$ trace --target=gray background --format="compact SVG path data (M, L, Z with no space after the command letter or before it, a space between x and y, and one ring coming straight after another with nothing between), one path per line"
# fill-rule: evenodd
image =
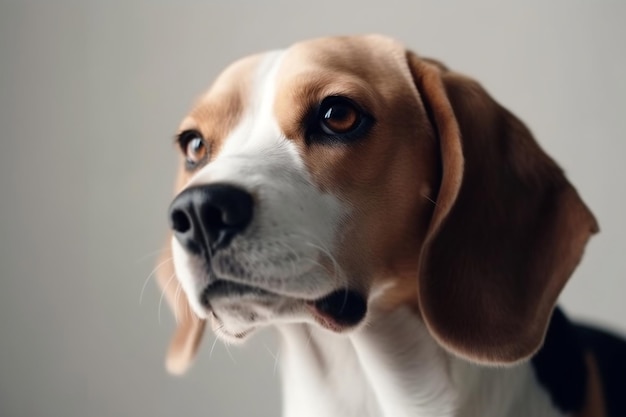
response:
M626 332L626 260L625 133L626 123L626 3L603 1L524 2L524 6L482 2L360 1L279 2L275 1L186 2L133 0L100 2L42 1L1 2L0 11L0 415L13 417L134 416L277 416L279 407L278 376L274 370L276 348L268 331L242 348L226 348L207 336L195 367L182 379L166 375L162 361L174 323L165 305L158 320L159 292L150 280L140 305L141 287L154 266L156 251L164 245L166 210L172 191L175 157L171 139L178 123L194 99L226 64L241 56L319 35L379 32L395 36L419 52L437 58L481 80L491 93L528 123L543 146L563 166L601 222L602 233L594 238L582 263L561 299L571 316L599 322Z

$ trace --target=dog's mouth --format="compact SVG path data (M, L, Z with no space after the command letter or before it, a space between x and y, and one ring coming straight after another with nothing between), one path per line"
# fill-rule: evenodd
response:
M353 290L347 289L341 289L332 292L323 298L314 301L307 304L317 322L324 327L331 329L329 330L340 331L358 325L364 318L367 312L367 303L363 295Z
M342 288L331 292L325 296L315 300L299 300L305 307L319 325L335 332L340 332L356 326L364 319L367 312L367 302L365 297L360 293L354 290L346 288ZM207 286L202 293L201 302L207 309L212 310L211 305L213 300L226 298L234 300L244 299L258 299L269 300L282 298L286 296L256 287L244 284L218 279Z

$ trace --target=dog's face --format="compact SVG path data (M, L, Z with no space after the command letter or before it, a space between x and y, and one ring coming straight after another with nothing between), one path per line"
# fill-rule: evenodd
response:
M180 189L171 209L174 231L172 246L177 276L195 313L202 318L210 318L217 335L231 341L242 339L258 326L281 321L312 321L337 331L358 324L365 315L366 302L377 289L397 286L399 277L413 277L418 269L414 256L421 245L432 210L436 183L436 139L402 56L389 56L389 48L378 45L386 41L376 38L355 42L349 38L301 43L285 51L273 52L245 59L230 66L202 98L181 125L178 140L182 154ZM241 227L229 225L225 217L242 210L248 211ZM404 298L417 298L409 290ZM221 234L229 241L218 243ZM215 216L202 214L212 210ZM363 47L370 43L378 47Z
M437 339L451 349L480 360L515 361L537 347L556 296L578 260L585 242L596 226L593 218L552 161L542 153L522 124L491 100L477 84L447 71L442 65L418 58L393 40L377 36L322 39L300 43L285 50L248 57L228 67L183 121L176 139L182 156L176 194L170 208L171 246L176 278L184 293L183 300L202 321L208 319L218 336L228 341L241 341L259 326L284 322L310 322L338 333L355 328L366 318L369 309L384 310L407 304L422 316ZM502 340L521 329L511 328L511 321L535 322L539 315L542 327L529 329L533 340L517 350L502 345ZM492 320L490 332L506 334L489 340L495 351L478 347L481 331L464 326L470 313L478 320ZM564 260L558 267L549 260L518 251L532 247L543 251L549 244ZM485 304L485 294L498 298L492 311L509 310L501 322ZM507 290L498 277L503 274L514 275ZM528 289L523 295L515 295L523 278ZM537 278L526 278L536 270L542 271Z

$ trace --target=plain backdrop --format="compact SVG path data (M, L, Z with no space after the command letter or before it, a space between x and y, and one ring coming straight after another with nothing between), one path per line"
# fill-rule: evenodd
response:
M165 304L159 314L159 292L150 278L140 302L141 289L156 263L156 252L165 244L166 210L171 197L176 158L172 140L177 125L194 100L226 64L245 54L287 46L297 40L324 35L379 32L397 37L420 54L435 57L480 80L495 97L528 124L541 144L561 165L599 219L602 230L590 243L583 261L562 296L561 303L571 316L626 332L626 199L625 195L626 121L626 4L622 1L479 2L473 1L243 1L4 1L0 5L0 417L238 416L277 416L280 408L279 380L275 365L277 349L268 330L242 348L227 348L208 334L194 368L182 379L167 375L162 364L174 321Z

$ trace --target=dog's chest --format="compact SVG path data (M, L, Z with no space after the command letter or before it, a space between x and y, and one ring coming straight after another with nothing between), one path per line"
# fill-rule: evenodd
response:
M370 320L366 325L349 336L335 334L309 325L291 325L280 328L284 344L281 350L285 416L355 416L370 417L446 416L450 415L456 401L456 390L452 386L440 349L426 333L415 330L422 327L410 312L400 309L394 313L386 316L385 320L377 321L375 314L370 314Z
M374 417L383 415L378 405L377 400L354 349L347 339L328 334L323 336L324 342L320 343L320 330L300 325L295 325L286 330L280 355L283 383L283 416L288 417L352 416Z
M547 417L564 416L551 403L548 393L540 387L529 364L508 368L484 368L447 356L429 335L422 323L406 310L400 309L378 321L374 318L365 326L349 336L336 334L305 324L286 325L279 327L283 343L280 355L283 383L283 417L351 416L368 417L524 417L529 415Z

